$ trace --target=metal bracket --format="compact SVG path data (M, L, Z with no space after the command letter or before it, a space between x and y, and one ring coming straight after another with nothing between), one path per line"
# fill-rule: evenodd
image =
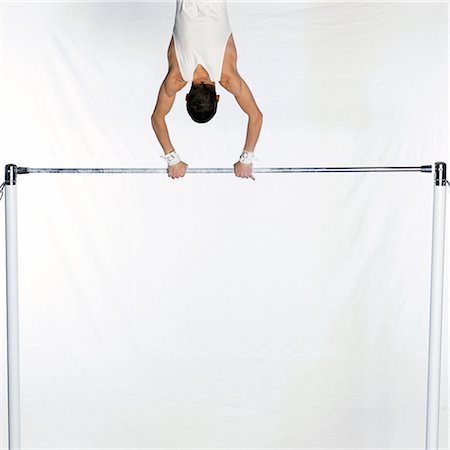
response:
M17 180L17 166L13 164L7 164L5 167L5 184L8 185L15 185Z
M438 186L446 186L447 182L446 175L446 163L441 161L442 162L436 162L435 165L435 185Z

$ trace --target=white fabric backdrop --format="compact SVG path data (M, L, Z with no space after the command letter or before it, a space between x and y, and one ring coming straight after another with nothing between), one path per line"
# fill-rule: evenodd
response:
M258 175L255 183L226 175L189 175L175 182L164 176L128 175L30 175L18 177L23 446L38 449L273 448L423 448L424 439L432 197L432 176L420 174L334 174ZM231 2L228 9L239 56L238 66L264 114L264 125L257 151L259 166L421 165L448 158L447 3L325 3ZM7 2L2 5L1 161L31 167L161 167L160 150L149 123L157 92L167 70L166 53L173 25L175 1L155 3ZM215 120L198 126L186 116L184 98L189 85L179 95L167 121L173 142L190 167L233 166L245 139L246 118L231 95L218 86L222 98ZM448 332L444 327L441 447L448 448ZM5 311L2 303L2 399L5 393ZM2 401L2 448L6 448L6 406Z

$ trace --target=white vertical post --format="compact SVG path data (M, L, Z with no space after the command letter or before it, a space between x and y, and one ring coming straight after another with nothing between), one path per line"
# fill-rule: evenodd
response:
M431 282L429 328L428 367L426 428L426 450L437 450L439 445L439 423L441 358L443 303L444 257L445 221L446 199L446 164L438 161L435 165L435 178L433 208L432 260L431 273Z
M20 399L19 356L19 315L18 292L18 250L17 227L17 188L16 184L17 176L17 166L10 164L5 167L5 220L6 242L6 297L7 319L7 378L8 400L8 450L20 450L21 446L20 439Z

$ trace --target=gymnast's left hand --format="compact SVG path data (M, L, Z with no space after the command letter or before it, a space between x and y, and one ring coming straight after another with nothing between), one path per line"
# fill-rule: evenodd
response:
M184 163L185 162L181 161L176 164L171 166L168 166L168 176L173 179L181 178L185 176L186 171L188 167L188 164Z
M250 178L254 180L255 180L255 178L252 173L253 169L253 164L244 164L238 161L234 165L234 172L237 177L244 178Z

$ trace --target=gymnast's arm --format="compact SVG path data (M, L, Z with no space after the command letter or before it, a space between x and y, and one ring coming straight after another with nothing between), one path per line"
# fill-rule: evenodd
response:
M244 150L250 152L254 151L261 131L263 120L263 115L259 109L253 96L247 84L246 83L236 70L232 70L221 85L227 90L235 96L236 100L243 111L247 114L248 118L247 132ZM252 165L239 163L234 164L235 173L237 176L245 178L254 178L252 174Z
M174 103L176 92L170 88L170 70L160 88L155 108L151 117L152 126L158 140L166 154L173 151L173 147L169 135L168 129L165 121L165 117L170 111Z
M263 120L263 115L259 109L253 96L247 84L238 73L236 75L232 82L233 93L240 107L248 115L248 125L245 145L244 149L250 152L254 151L261 131Z
M165 154L171 153L174 149L170 139L168 129L165 121L165 117L170 111L173 105L177 91L181 89L186 84L185 82L181 83L174 77L170 69L160 88L156 105L151 118L152 127L163 149ZM179 178L184 176L188 166L181 160L179 163L168 167L168 175L172 178Z

